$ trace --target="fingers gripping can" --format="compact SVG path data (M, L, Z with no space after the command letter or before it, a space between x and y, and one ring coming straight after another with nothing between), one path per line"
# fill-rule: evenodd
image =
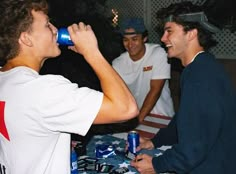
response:
M67 28L60 28L59 30L58 28L57 37L57 43L60 45L72 46L74 45L71 39L68 31Z
M137 154L136 148L139 146L139 133L136 131L130 131L128 134L127 141L128 139L128 151L135 155Z

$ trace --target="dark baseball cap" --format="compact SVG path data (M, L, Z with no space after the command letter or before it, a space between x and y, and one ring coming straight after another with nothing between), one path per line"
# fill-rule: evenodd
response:
M205 29L213 33L216 33L220 31L220 29L209 22L207 17L204 12L196 12L194 13L190 13L177 15L179 16L177 17L184 21L189 22L199 22L202 26ZM165 22L172 22L173 20L173 15L170 15L169 17L165 19Z
M146 30L146 26L145 28L144 22L142 18L126 18L128 19L124 19L121 24L120 27L120 32L122 35L137 34L141 34L145 32ZM126 32L124 31L131 28L135 30L135 32Z

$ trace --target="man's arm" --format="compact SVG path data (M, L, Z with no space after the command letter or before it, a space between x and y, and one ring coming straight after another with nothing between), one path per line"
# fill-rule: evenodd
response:
M104 96L102 104L94 123L98 124L115 122L124 121L132 118L138 115L138 110L136 102L134 98L127 87L124 82L102 55L98 48L97 40L90 26L83 23L75 24L67 28L70 34L71 38L75 45L74 47L68 47L76 52L78 52L83 55L85 59L93 69L98 77L99 78Z
M165 79L160 79L156 80L151 80L150 83L150 90L147 94L142 106L140 110L139 118L139 122L142 122L146 116L150 113L153 108L158 100L161 94L161 92L165 83Z
M155 148L160 147L164 145L170 145L177 144L178 142L177 128L176 121L176 114L171 120L167 127L165 128L161 128L159 131L151 140Z

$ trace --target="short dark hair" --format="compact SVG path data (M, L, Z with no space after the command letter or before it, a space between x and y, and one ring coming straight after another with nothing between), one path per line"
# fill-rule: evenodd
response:
M29 30L33 22L32 10L39 11L43 11L46 15L48 12L48 5L46 1L47 0L2 0L0 4L0 19L1 17L0 24L0 59L2 59L6 61L18 55L19 53L19 47L18 40L22 32Z
M199 43L206 51L217 44L217 42L213 37L213 33L204 27L200 22L196 21L187 21L180 17L181 15L186 14L198 12L202 12L203 10L201 6L195 5L191 2L187 1L184 2L172 4L166 8L162 8L156 13L157 17L157 29L158 33L162 34L163 33L163 29L166 22L166 19L170 17L171 15L171 21L172 21L180 25L182 25L185 32L189 31L193 29L197 29L198 31L198 37Z

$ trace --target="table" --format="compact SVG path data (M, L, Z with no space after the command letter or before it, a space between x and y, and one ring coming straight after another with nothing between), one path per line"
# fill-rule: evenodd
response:
M79 173L85 174L89 174L100 173L102 172L97 172L98 168L96 170L96 165L99 166L97 165L103 166L101 165L108 166L112 166L109 170L109 172L105 172L105 173L109 173L113 170L123 167L126 167L130 170L125 174L134 174L138 173L135 168L131 167L130 164L130 159L126 158L124 152L124 151L126 140L112 136L113 135L95 135L90 141L87 146L87 152L85 156L83 156L79 157ZM96 159L96 155L95 150L96 146L103 144L110 144L114 146L117 154L111 157L99 159ZM153 149L155 150L142 150L141 153L145 153L150 155L153 156L157 156L163 153L162 152L162 151L158 149ZM93 160L97 160L91 163L94 163L90 169L90 170L85 169L85 171L83 167L85 164L84 160L85 161L86 159ZM106 169L108 170L109 167Z

